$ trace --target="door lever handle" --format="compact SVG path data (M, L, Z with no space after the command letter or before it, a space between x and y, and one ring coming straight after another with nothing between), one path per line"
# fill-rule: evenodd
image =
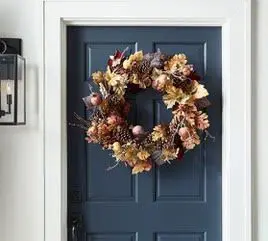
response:
M80 222L82 221L78 218L74 218L72 222L71 232L72 240L73 241L79 241L79 231L81 224Z

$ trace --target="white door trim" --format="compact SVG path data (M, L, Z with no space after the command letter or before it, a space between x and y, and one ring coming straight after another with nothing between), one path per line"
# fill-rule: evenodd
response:
M223 216L222 224L223 236L222 241L251 241L251 108L251 42L251 0L208 0L176 1L170 0L160 1L156 0L152 2L139 0L101 1L48 1L44 2L45 10L44 46L45 66L45 171L45 241L67 241L67 173L66 122L66 25L107 26L222 26L223 82L223 129L222 194Z

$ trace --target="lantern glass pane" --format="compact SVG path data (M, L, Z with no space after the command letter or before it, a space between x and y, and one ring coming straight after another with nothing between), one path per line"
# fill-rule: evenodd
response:
M25 123L25 59L20 56L18 56L17 63L17 122L20 123Z
M0 55L0 114L0 124L2 123L11 124L15 122L15 91L16 87L15 84L16 78L16 74L17 56L15 55L11 55L7 54L9 55Z

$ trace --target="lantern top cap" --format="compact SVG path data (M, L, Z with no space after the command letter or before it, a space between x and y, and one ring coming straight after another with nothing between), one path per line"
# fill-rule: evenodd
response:
M3 55L11 54L15 54L22 55L22 41L21 39L13 38L0 38L0 54L5 54Z

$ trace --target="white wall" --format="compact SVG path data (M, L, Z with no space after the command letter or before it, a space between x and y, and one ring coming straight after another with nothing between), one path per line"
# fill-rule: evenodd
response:
M0 232L0 241L42 241L44 230L44 200L43 161L43 100L42 88L43 82L40 74L42 67L42 4L41 0L0 0L0 37L18 37L23 39L24 55L27 60L27 125L20 127L0 127Z
M24 45L24 55L27 59L27 125L22 127L0 127L0 241L43 241L44 233L44 214L43 147L43 82L41 73L42 69L42 0L0 0L0 37L19 37L23 39ZM253 165L255 179L253 185L254 215L254 241L268 241L268 236L268 172L268 116L267 112L268 68L268 0L259 0L257 4L254 1L253 14L253 117Z

